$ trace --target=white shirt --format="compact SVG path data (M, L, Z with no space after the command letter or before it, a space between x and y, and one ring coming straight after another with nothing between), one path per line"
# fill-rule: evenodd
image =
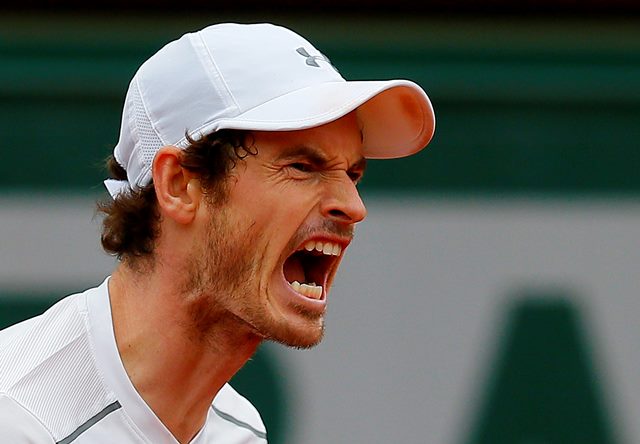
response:
M113 331L107 279L98 287L62 299L43 314L0 331L0 443L25 444L105 444L122 443L177 444L176 440L136 391L125 371L117 349ZM266 430L258 413L248 401L226 383L213 401L204 426L193 440L191 444L266 444Z

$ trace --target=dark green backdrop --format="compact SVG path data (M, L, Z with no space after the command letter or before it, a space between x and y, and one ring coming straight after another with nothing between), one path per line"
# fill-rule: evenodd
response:
M453 21L360 19L355 21L284 18L280 20L307 36L330 57L346 78L380 78L407 77L420 83L432 97L437 115L436 137L428 151L408 160L373 163L363 185L364 193L385 190L408 190L431 193L640 193L640 149L640 21L592 21L516 20ZM101 162L117 140L122 101L130 78L139 64L168 40L200 25L202 20L75 19L58 16L54 19L0 18L0 139L4 160L0 165L0 190L33 189L50 191L71 188L101 192Z

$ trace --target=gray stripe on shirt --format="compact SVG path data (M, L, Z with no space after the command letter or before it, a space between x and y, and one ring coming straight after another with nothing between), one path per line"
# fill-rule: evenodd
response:
M109 414L121 408L121 404L117 401L110 404L80 426L72 433L68 436L55 444L66 444L70 443L80 436L84 432L97 423Z
M220 417L225 420L230 422L238 426L246 429L250 431L259 438L266 440L267 436L265 432L260 431L256 429L250 425L234 417L233 416L218 409L212 405L211 407L214 412Z

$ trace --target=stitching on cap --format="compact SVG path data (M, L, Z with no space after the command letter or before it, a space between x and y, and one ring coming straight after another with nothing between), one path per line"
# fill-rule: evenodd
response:
M156 128L148 110L146 104L145 98L142 91L139 86L139 78L136 74L136 84L139 98L144 112L146 116L148 122L162 144L165 145L167 144L165 140L162 137L160 133Z
M215 70L215 73L225 89L226 94L218 94L222 97L227 101L231 98L232 103L239 112L240 107L232 93L213 56L209 47L206 43L201 33L196 33L197 36L201 42L203 47L205 51L208 56L208 60L212 65ZM218 89L216 83L209 79L212 84L214 88ZM203 65L203 67L208 75L206 76L209 77L209 72Z

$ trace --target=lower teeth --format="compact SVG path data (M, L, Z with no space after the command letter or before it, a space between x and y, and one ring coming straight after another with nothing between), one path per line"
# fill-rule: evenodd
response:
M320 299L322 295L322 286L317 285L314 283L307 284L302 282L302 284L297 281L293 281L295 282L290 283L291 287L297 292L302 295L313 299Z

